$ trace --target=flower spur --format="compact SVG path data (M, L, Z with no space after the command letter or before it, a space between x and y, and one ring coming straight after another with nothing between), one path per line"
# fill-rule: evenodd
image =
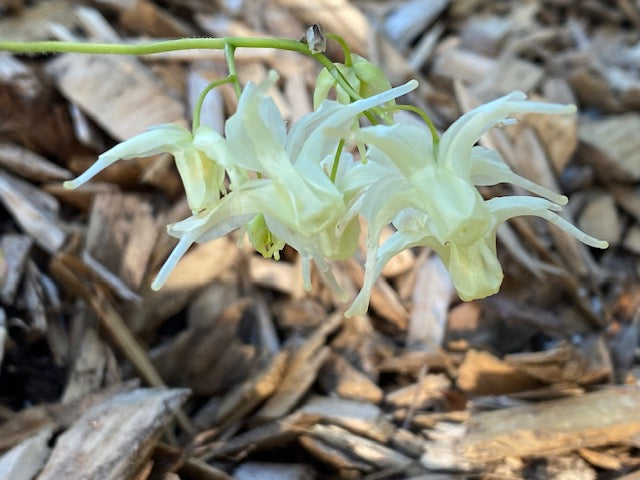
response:
M64 182L64 187L68 189L77 188L117 161L123 159L130 159L149 156L167 152L173 155L183 183L189 207L193 212L197 212L213 205L225 191L224 184L224 169L215 161L196 148L195 143L200 137L210 135L211 128L203 125L198 128L193 135L188 129L176 124L162 124L150 128L144 132L121 143L101 154L96 162L76 179Z

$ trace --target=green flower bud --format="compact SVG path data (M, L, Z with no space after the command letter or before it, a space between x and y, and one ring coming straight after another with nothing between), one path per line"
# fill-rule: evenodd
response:
M262 254L264 258L272 257L276 260L280 260L280 251L285 247L285 242L277 238L269 229L265 220L264 215L259 214L246 224L245 228L249 237L249 239L255 250Z

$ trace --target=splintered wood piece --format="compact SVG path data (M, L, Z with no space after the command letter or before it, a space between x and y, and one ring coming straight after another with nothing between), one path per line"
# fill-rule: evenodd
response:
M562 172L573 156L577 148L578 142L578 123L575 115L526 115L524 123L533 127L543 146L553 167L553 172L558 175Z
M380 469L393 468L403 468L409 465L414 460L377 442L368 439L352 433L336 425L327 425L315 424L309 430L309 435L324 442L330 446L338 449L349 455L354 457L359 461L364 462Z
M180 290L196 290L210 283L229 269L237 260L239 251L235 243L230 239L223 237L212 241L198 245L187 253L178 263L168 278L166 283L157 295L161 296L169 292Z
M180 38L185 37L192 37L196 35L195 30L172 14L160 7L147 0L135 0L130 7L121 12L120 19L122 26L133 32L141 34L147 34L152 37Z
M17 174L26 179L40 182L44 181L65 180L72 178L72 173L52 162L20 146L9 143L0 143L0 166Z
M264 449L269 447L286 445L300 435L308 432L309 428L320 420L320 416L313 414L308 414L301 412L297 412L286 417L249 430L223 443L214 444L202 457L206 460L220 456L227 456L232 454L250 449L252 451Z
M215 413L214 424L222 423L229 424L240 419L249 413L277 390L284 375L289 357L289 352L283 351L274 355L265 367L254 376L241 383L221 400Z
M370 472L374 469L370 464L357 460L341 449L333 447L321 440L308 435L303 435L298 438L298 442L312 455L320 461L334 469L342 472L346 471L353 472ZM359 478L360 474L358 473L351 476L344 478Z
M341 314L334 314L323 324L291 355L288 367L283 380L273 396L269 399L256 415L256 419L262 422L281 417L293 408L300 398L304 395L315 380L320 369L330 354L330 349L324 346L328 335L332 333L341 325L343 318Z
M460 368L457 384L460 389L473 395L496 395L528 390L538 387L539 383L527 375L518 371L513 367L487 352L477 351L472 349L467 352Z
M33 243L32 239L28 236L15 234L6 234L1 237L0 242L0 260L2 276L0 283L0 300L7 305L13 305L14 301Z
M492 70L496 68L497 60L459 48L449 48L438 54L437 53L432 70L433 74L453 80L463 81L470 83L477 83L479 79L485 78Z
M380 408L370 403L334 397L313 396L301 407L300 411L310 414L322 415L323 422L340 426L350 431L382 443L387 443L393 429L393 425L385 419Z
M546 383L579 382L585 375L587 371L588 365L587 359L583 357L580 351L572 345L567 343L561 343L553 349L539 352L529 352L507 355L504 359L506 363L513 366L519 370L525 372L532 377L540 380Z
M4 171L0 171L0 201L13 217L17 224L34 239L35 243L49 253L54 253L62 247L66 237L64 231L58 227L56 220L59 206L57 201L54 197L15 177Z
M433 405L434 402L443 398L443 393L451 387L451 381L445 374L428 374L421 377L418 382L407 386L396 389L387 393L385 397L385 403L394 407L410 407L422 410L423 409Z
M410 42L414 41L434 20L436 20L449 4L449 0L411 0L407 2L400 3L385 17L384 30L389 38L398 49L402 50L406 49Z
M116 479L131 478L148 460L163 428L171 419L190 392L184 389L137 389L130 392L117 394L92 407L67 430L57 438L56 444L46 465L38 478L44 480L67 478L89 478Z
M588 448L628 441L640 431L640 391L636 388L611 387L606 390L568 398L496 411L480 413L471 417L468 432L457 446L458 452L470 461L483 463L498 460L507 456L533 456L557 454L579 448Z
M50 449L48 444L53 434L52 428L43 428L38 433L31 437L26 439L0 457L0 478L9 479L30 479L34 478L38 472L42 468L50 454Z
M250 303L248 299L241 299L227 307L216 319L211 319L208 325L199 325L185 330L154 352L154 363L168 383L186 385L197 394L208 395L228 390L228 385L234 385L244 380L253 365L256 355L256 347L242 343L238 336L238 327ZM176 362L175 358L181 358L181 362Z
M8 16L0 21L0 28L3 40L27 41L48 40L50 37L50 27L52 23L57 23L70 26L75 22L73 12L75 3L68 0L61 0L54 2L50 2L38 3L23 10L20 15Z
M275 261L269 258L265 258L252 254L249 258L249 269L251 278L255 284L272 290L290 295L292 295L299 289L298 284L299 280L298 267L290 263L283 261Z
M99 194L95 197L90 216L85 247L86 253L123 281L127 285L134 290L138 290L142 283L158 234L158 226L153 214L152 206L139 195L131 195L116 193Z
M597 238L608 241L613 248L620 243L622 232L622 226L615 203L614 197L609 192L599 192L590 196L578 220L579 228L585 232Z
M122 141L142 132L150 126L166 123L185 121L185 112L183 103L166 89L151 72L137 60L126 57L65 54L51 61L47 66L46 70L54 79L58 88L68 100L79 105L88 115L117 140Z
M383 397L383 393L379 386L367 376L351 365L343 356L333 353L322 369L319 376L320 383L328 393L334 393L342 398L346 399L366 401L373 403L379 403Z
M275 480L279 479L294 480L308 480L316 477L316 473L309 465L296 463L257 462L249 461L243 463L233 471L234 478L238 480L253 480L257 479L266 480Z
M629 113L621 115L595 119L582 119L579 124L578 135L582 145L578 153L580 159L592 165L603 179L615 180L627 183L636 181L640 179L640 136L636 134L640 129L640 116L636 113Z
M410 315L409 326L405 342L407 346L417 346L435 351L441 346L446 328L449 307L455 291L449 273L439 257L432 255L416 266L416 280L412 297L413 305Z
M32 100L36 98L42 92L42 85L32 69L24 63L15 58L13 55L7 52L0 52L0 85L9 85L17 94L20 98ZM3 30L3 38L5 38Z
M76 356L63 394L61 398L61 403L69 403L75 400L79 400L89 393L96 391L101 387L105 379L107 372L107 364L113 354L109 351L107 346L104 342L100 340L95 328L91 327L86 329L79 344L79 350Z
M476 16L471 16L462 28L460 42L461 47L470 50L489 56L496 56L512 27L510 20L504 17L493 15L480 15Z

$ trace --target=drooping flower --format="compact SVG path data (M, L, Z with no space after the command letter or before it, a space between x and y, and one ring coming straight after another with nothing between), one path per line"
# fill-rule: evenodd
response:
M194 145L201 137L210 135L213 130L203 124L193 135L188 129L176 124L164 124L149 128L148 130L117 145L100 155L95 163L87 170L74 180L64 182L64 187L70 189L77 188L117 161L123 159L130 159L149 156L167 152L174 156L176 165L182 180L189 206L193 212L198 212L215 204L225 190L223 182L225 171L213 158L209 157Z
M356 196L343 193L331 180L324 168L328 159L335 158L339 137L324 134L327 128L348 130L360 113L409 92L418 85L415 81L347 105L327 100L315 111L301 118L287 134L284 121L273 101L266 92L277 79L275 72L271 72L266 80L259 85L248 84L243 90L236 113L226 121L224 138L213 132L194 141L195 146L212 158L216 158L229 174L231 191L211 207L169 227L168 232L180 240L152 284L152 288L159 289L180 258L193 243L208 241L242 227L248 228L262 253L274 254L273 247L287 243L298 251L303 259L303 273L306 288L310 286L309 264L312 258L321 273L335 289L339 289L330 272L327 259L347 258L356 250L359 227L356 217L349 220L337 235L336 225L344 216ZM355 165L349 153L342 153L341 165Z
M569 114L575 112L575 106L526 101L524 93L514 92L468 112L453 123L443 135L438 145L434 145L426 128L410 122L399 122L392 126L378 125L345 134L345 138L369 145L367 168L375 164L381 179L372 184L361 198L361 213L368 221L367 255L363 288L346 315L360 314L366 311L372 286L378 274L391 258L404 249L422 245L431 247L440 257L449 270L454 285L463 300L482 298L497 292L504 275L496 255L496 230L499 224L515 216L532 215L544 218L590 246L606 249L607 244L582 232L555 213L568 199L516 174L504 162L497 152L474 145L487 130L505 120L509 114L517 112L528 113ZM512 183L543 197L519 196L500 197L484 201L476 186L494 185L503 182ZM397 230L382 246L378 247L381 230L392 221Z

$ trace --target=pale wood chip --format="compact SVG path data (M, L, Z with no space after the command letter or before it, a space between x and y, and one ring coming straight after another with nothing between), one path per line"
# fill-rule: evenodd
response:
M299 281L298 267L290 263L283 261L275 261L270 258L265 258L255 255L249 255L249 269L251 278L255 284L276 291L290 295L292 295L299 289L298 285Z
M85 246L86 253L118 277L133 290L137 290L141 287L158 234L157 222L154 216L152 205L139 195L114 193L110 194L97 194L94 200L90 215Z
M234 470L233 474L235 479L240 480L254 480L259 478L261 480L308 480L316 477L316 473L309 465L296 463L259 462L249 461L244 463Z
M430 350L437 350L442 344L447 324L447 314L455 291L449 273L439 257L432 255L415 267L417 274L412 298L413 304L410 315L409 325L405 342L407 346L423 348Z
M389 439L394 429L392 424L384 417L380 408L368 402L334 397L316 396L311 397L299 410L311 414L322 415L324 422L340 426L352 432L385 444Z
M48 63L46 71L55 81L59 89L70 101L79 105L88 115L117 140L122 141L142 132L151 126L171 122L185 123L185 109L183 103L164 87L153 74L136 59L126 57L64 54Z
M394 407L409 407L421 410L433 405L436 402L443 399L444 392L450 388L452 384L450 379L445 374L428 374L419 378L418 382L413 384L390 391L385 396L385 403Z
M147 0L135 0L130 7L121 12L119 20L125 28L133 32L141 34L147 34L153 37L192 37L197 35L195 29L167 11L159 6Z
M374 469L370 464L355 459L341 449L331 446L320 439L305 434L298 438L298 442L314 457L338 471L344 473L343 477L358 478L360 472L370 472Z
M595 192L589 198L585 207L579 217L578 222L579 228L585 232L595 237L609 242L610 246L617 246L620 242L622 231L622 227L613 196L607 192Z
M330 349L324 346L327 337L341 325L343 319L341 314L334 314L311 335L291 356L287 370L281 384L274 394L256 414L256 419L263 421L271 420L282 416L290 410L307 391L316 378L320 369L330 354Z
M411 0L406 2L400 3L385 17L384 26L384 31L396 48L403 50L440 15L448 6L450 0Z
M0 478L7 479L12 479L29 480L33 479L43 466L49 456L51 450L48 444L53 434L52 428L43 428L35 435L26 439L0 457Z
M621 469L623 465L621 460L615 456L609 455L603 452L602 452L588 448L581 448L576 452L585 460L590 464L595 467L604 469L617 471Z
M287 367L287 363L290 358L289 352L283 351L272 356L267 365L256 374L242 383L238 383L236 387L220 400L212 423L216 424L224 422L226 426L240 419L249 413L266 399L270 397L279 387Z
M461 47L470 50L492 57L497 55L512 28L512 22L507 18L500 16L484 14L486 15L469 16L469 19L462 28L460 41Z
M358 460L372 465L377 468L383 469L388 468L402 468L406 467L412 463L412 459L379 443L354 434L342 428L335 425L324 425L316 424L309 429L309 435L321 440L331 446L339 449L353 456Z
M58 201L50 195L15 177L4 171L0 171L0 200L21 228L34 239L35 243L49 253L54 253L62 247L66 237L65 232L57 225Z
M202 458L206 460L220 456L225 456L245 450L249 449L253 451L280 445L285 445L308 431L311 426L315 424L320 420L320 416L313 414L308 414L301 412L297 412L282 418L254 428L240 434L228 441L215 444L208 448L206 454L202 454Z
M18 60L11 54L7 52L0 52L0 85L9 85L18 95L24 99L35 100L42 92L43 86L33 70L26 64ZM3 30L3 38L5 38Z
M471 349L466 354L463 362L460 367L457 382L458 387L472 395L495 395L516 392L535 388L540 385L535 380L487 352L482 352Z
M368 401L374 403L379 403L383 397L383 392L372 379L356 369L343 357L334 353L327 362L320 373L319 379L321 384L326 391L335 393L342 398L354 400Z
M626 183L640 179L640 137L636 134L640 129L640 116L636 113L629 113L621 115L612 116L596 119L584 119L580 121L578 133L582 145L578 152L579 160L587 162L595 168L601 178L618 181Z
M90 478L115 479L130 478L148 459L162 430L176 412L188 395L188 390L180 389L138 389L132 391L115 395L98 404L93 406L66 431L57 438L56 444L46 465L38 478L44 480L66 478Z
M457 451L472 462L487 462L510 456L528 456L566 452L576 448L586 448L627 441L640 430L640 412L637 407L640 401L640 391L636 388L611 387L605 390L574 397L474 415L469 422L469 432L459 443Z
M2 276L0 283L0 299L7 305L13 305L18 288L20 282L22 278L33 243L33 240L29 236L14 234L6 234L1 237L0 242L0 260Z
M46 2L38 3L24 10L21 15L11 16L0 20L0 28L3 40L28 41L48 40L50 36L50 26L54 23L62 24L68 26L72 26L75 21L73 11L75 7L75 3L68 0L61 0L53 2Z

